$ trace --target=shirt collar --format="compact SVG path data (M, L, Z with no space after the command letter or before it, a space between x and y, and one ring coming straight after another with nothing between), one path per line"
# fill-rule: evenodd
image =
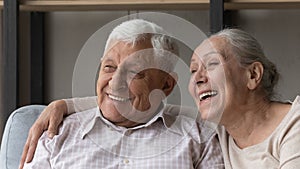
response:
M92 109L93 113L94 111L93 116L91 120L85 119L79 119L81 123L82 129L82 133L81 138L83 139L87 133L88 133L92 130L96 123L97 119L99 119L101 114L99 110L99 109L98 105L97 108Z
M172 124L176 121L176 117L165 113L165 105L162 103L161 103L158 109L158 113L150 120L145 124L139 125L131 128L127 128L115 125L103 117L102 113L100 111L99 107L95 108L97 110L91 109L94 111L93 118L90 120L86 120L82 122L82 133L81 137L82 139L93 129L96 124L97 121L100 120L109 127L110 127L118 131L127 130L129 129L134 130L144 128L149 126L158 121L160 120L158 119L162 119L163 125L167 128L165 129L169 129L174 132L178 134L181 132L178 132L178 127L175 127L177 126Z

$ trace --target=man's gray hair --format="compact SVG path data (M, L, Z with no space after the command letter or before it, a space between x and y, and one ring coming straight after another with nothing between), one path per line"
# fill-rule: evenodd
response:
M132 45L133 47L139 42L147 40L150 40L153 47L153 51L156 58L155 59L158 64L157 66L163 70L169 72L173 71L175 66L177 62L177 57L179 53L178 51L178 47L176 43L172 37L161 27L154 23L141 19L134 19L132 20L126 21L115 27L108 37L105 47L105 51L112 46L115 42L120 41L125 42Z
M212 36L219 36L225 38L225 39L230 45L230 49L229 49L234 56L237 57L243 67L251 64L254 62L259 62L263 64L264 70L262 79L261 84L263 89L266 93L266 94L269 100L270 99L274 96L274 88L277 83L279 78L279 74L275 65L275 64L270 61L265 55L263 50L261 46L255 38L246 32L238 29L225 29Z

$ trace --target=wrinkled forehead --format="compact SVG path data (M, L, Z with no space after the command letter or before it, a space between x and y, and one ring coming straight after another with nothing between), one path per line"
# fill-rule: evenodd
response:
M134 52L130 54L125 58L121 61L124 62L121 64L126 65L130 65L134 64L137 65L142 68L158 68L155 59L156 61L155 53L153 48L148 48L146 49L142 49Z
M195 50L192 57L192 60L202 60L208 57L213 54L216 54L220 56L225 57L223 52L227 45L225 39L221 37L215 36L212 37L208 39L207 39L200 44Z
M155 58L156 58L155 52L153 48L144 48L134 47L130 44L126 46L122 46L118 48L113 48L109 51L107 53L102 59L102 63L108 62L112 62L123 68L129 68L133 67L138 68L141 70L152 68L159 68L157 62Z
M104 52L102 57L102 61L105 57L110 57L114 56L125 57L135 54L137 52L145 50L143 49L148 49L153 48L151 42L147 40L142 41L134 43L134 44L130 42L118 40L119 41L112 41Z
M199 60L199 59L201 60L206 57L207 57L209 53L218 53L218 51L213 42L209 39L208 39L204 41L195 49L195 50L192 57L192 60Z

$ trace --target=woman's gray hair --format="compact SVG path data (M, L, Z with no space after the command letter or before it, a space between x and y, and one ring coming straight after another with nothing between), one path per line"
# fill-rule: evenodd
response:
M155 59L158 64L159 68L165 71L169 72L173 71L177 62L177 57L179 53L177 45L173 38L171 38L165 30L161 27L154 23L141 19L135 19L126 21L115 27L107 39L105 47L105 51L115 43L115 42L120 41L125 42L132 45L133 47L139 42L147 40L150 40L153 47L154 53L156 58Z
M275 64L270 61L265 55L261 46L256 39L246 32L238 29L225 29L212 36L217 36L224 37L229 43L231 47L231 53L236 57L237 57L243 67L251 64L254 62L258 62L262 63L264 70L262 79L261 84L263 89L266 93L268 99L272 99L274 95L274 88L277 83L279 78L279 74L275 65Z

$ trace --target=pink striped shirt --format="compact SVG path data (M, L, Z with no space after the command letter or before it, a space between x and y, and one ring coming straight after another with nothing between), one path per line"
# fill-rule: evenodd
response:
M191 118L185 115L180 114L180 108L167 105L152 119L148 123L131 128L127 128L116 126L102 117L98 107L74 114L67 117L60 128L59 134L50 140L45 133L40 139L37 148L33 161L29 164L25 164L24 168L49 169L47 168L60 169L70 168L79 169L86 169L103 168L112 169L119 168L142 169L190 169L194 168L211 169L223 169L224 167L221 151L215 132L211 129L203 125L196 122L195 118Z

